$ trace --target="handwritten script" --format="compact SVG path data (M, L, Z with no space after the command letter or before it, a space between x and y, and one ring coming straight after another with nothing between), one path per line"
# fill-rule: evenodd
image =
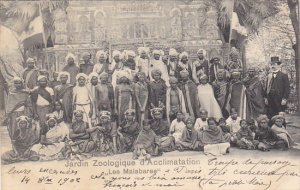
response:
M295 183L294 189L299 188L300 172L298 161L292 161L276 159L230 159L222 157L220 158L191 159L163 158L156 158L149 161L141 160L134 161L114 160L101 158L85 161L76 161L60 162L53 164L47 163L39 164L27 163L28 167L16 165L9 165L2 169L2 176L3 180L11 181L18 186L25 188L42 186L45 189L59 189L71 186L74 189L81 189L85 184L89 184L89 189L151 189L155 188L162 189L240 189L260 189L265 190L274 188L284 184L288 181L288 184Z

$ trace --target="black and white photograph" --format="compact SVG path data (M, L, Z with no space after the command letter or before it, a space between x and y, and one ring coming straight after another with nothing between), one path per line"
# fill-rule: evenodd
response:
M63 0L1 0L0 5L0 120L1 190L83 190L153 190L300 190L300 0Z

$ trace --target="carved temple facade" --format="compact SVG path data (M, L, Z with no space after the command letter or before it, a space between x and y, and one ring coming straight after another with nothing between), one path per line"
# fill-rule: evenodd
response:
M136 50L137 47L144 46L163 49L167 55L169 47L176 48L180 53L184 50L190 53L192 59L196 56L196 51L200 48L206 49L208 58L217 55L223 57L226 47L220 31L217 25L217 11L212 7L206 5L204 0L190 1L179 0L175 1L129 1L70 1L69 6L66 12L58 11L54 13L55 19L55 38L54 47L47 48L48 62L55 62L54 70L61 70L65 62L65 56L68 52L72 52L77 56L80 63L82 53L88 51L94 55L99 49L110 50L120 50L129 49Z

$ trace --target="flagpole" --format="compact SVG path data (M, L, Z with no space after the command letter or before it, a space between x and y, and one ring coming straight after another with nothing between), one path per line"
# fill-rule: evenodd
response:
M46 50L47 46L47 43L45 34L44 25L42 12L41 8L41 4L39 1L39 13L42 19L42 26L43 30L42 33L44 46L44 50L46 58L47 66L48 66L47 70L51 69L50 68L48 54ZM44 65L45 64L42 64L42 68Z
M232 26L233 22L232 24L233 17L234 7L235 0L231 0L233 1L232 5L231 14L230 26L230 30L229 33L230 31L229 36L229 46L231 49L231 42L232 30Z

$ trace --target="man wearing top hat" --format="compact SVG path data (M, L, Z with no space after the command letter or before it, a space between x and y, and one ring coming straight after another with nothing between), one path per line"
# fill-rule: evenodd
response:
M265 93L265 103L267 107L267 113L269 118L273 117L274 115L278 115L279 112L283 112L285 110L287 102L290 92L290 86L289 82L288 75L280 71L281 67L281 62L278 57L271 57L271 64L270 62L271 69L271 73L268 75L266 84Z

